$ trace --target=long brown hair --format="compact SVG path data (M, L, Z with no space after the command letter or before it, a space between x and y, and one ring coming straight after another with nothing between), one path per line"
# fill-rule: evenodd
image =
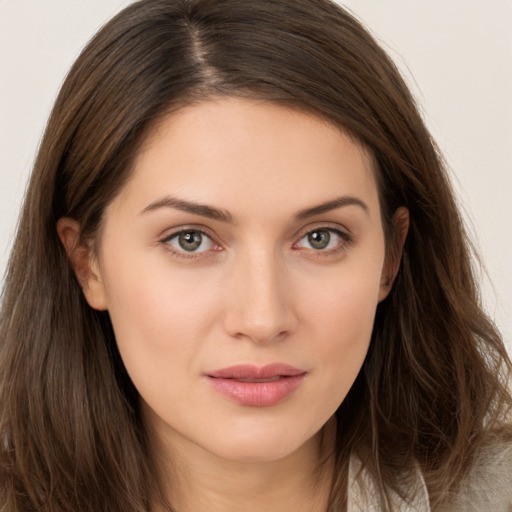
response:
M130 176L132 161L144 136L160 116L202 98L225 95L263 98L306 110L331 121L368 148L375 157L388 250L395 250L390 218L400 205L409 208L411 223L398 276L389 297L378 306L370 349L356 382L337 412L336 472L328 510L345 511L347 462L351 453L357 454L382 488L383 510L387 488L403 493L401 476L420 465L435 506L456 490L488 434L502 429L512 403L506 385L511 366L501 338L480 307L469 244L441 159L407 88L392 62L359 22L330 0L141 0L122 11L95 36L74 64L57 98L34 167L6 277L0 321L0 509L15 512L148 511L159 487L139 409L138 395L126 373L117 349L108 313L92 310L87 304L56 233L56 221L64 215L80 221L82 240L93 240L101 225L104 210Z

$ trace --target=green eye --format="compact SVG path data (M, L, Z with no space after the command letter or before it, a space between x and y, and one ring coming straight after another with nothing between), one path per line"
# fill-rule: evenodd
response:
M319 228L306 233L300 240L297 245L300 249L312 249L316 251L322 251L336 248L341 246L347 241L348 237L341 232L335 229Z
M312 248L319 250L326 249L329 245L331 238L331 233L327 230L318 230L307 234L307 238L308 242Z
M194 230L180 232L168 239L167 243L175 249L179 251L192 252L204 252L212 248L214 244L210 237L200 231Z
M201 246L202 240L202 235L197 232L190 232L186 233L181 233L178 237L178 243L180 247L184 250L189 251L195 251Z

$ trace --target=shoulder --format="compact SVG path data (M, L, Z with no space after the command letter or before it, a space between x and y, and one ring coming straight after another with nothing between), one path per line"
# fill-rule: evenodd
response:
M472 468L465 477L457 494L451 499L449 504L436 509L432 512L480 512L484 511L501 512L512 512L512 441L502 441L492 440L483 444L478 451Z
M458 492L452 496L442 505L431 508L426 485L419 469L407 479L407 484L402 497L395 493L391 493L390 500L393 511L413 512L512 512L512 441L504 441L495 438L484 443L478 450L472 467L468 472L462 482ZM380 494L375 483L356 457L352 457L350 462L348 504L348 512L380 512Z
M378 485L357 457L353 455L350 460L349 472L348 501L347 512L383 512L382 503L384 499ZM431 512L426 485L418 467L414 473L402 476L403 486L399 493L387 489L387 499L390 509L394 512Z

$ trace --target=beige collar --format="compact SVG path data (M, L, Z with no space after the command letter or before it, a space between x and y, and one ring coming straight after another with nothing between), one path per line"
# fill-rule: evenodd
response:
M381 512L379 493L376 485L373 479L369 474L362 466L360 460L353 455L350 460L349 475L348 512ZM390 493L391 507L392 512L431 512L426 484L418 467L411 481L413 482L407 493L407 501L401 498L394 492Z

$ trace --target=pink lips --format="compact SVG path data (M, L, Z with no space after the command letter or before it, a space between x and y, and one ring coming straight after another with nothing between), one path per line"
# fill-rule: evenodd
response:
M207 374L208 380L215 390L239 404L254 407L265 407L276 405L298 388L307 372L284 364L277 363L261 367L249 365L239 365L226 368Z

